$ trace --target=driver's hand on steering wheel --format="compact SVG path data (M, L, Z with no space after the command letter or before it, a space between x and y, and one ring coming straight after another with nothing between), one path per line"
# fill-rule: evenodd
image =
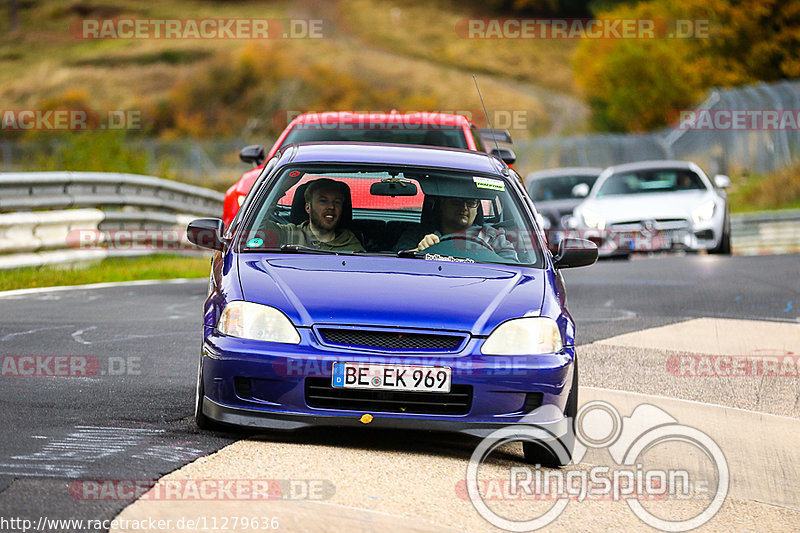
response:
M429 247L439 243L440 241L439 237L435 234L432 233L425 236L423 238L419 243L415 251L421 251Z

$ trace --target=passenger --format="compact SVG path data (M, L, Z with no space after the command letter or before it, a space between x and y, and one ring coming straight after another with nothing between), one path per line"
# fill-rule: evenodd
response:
M284 224L269 222L266 228L266 235L277 233L280 244L290 244L301 245L325 250L344 251L363 251L364 247L354 233L350 229L338 227L341 221L347 191L346 186L341 182L326 178L321 178L308 183L304 193L305 211L309 215L309 219L299 224L290 223ZM275 245L279 243L270 243L266 246Z
M517 262L518 258L513 244L507 239L503 230L495 228L490 225L474 225L478 213L479 199L474 199L447 197L443 197L436 200L434 206L434 212L438 211L438 223L434 225L424 225L406 230L400 237L395 247L398 250L409 250L422 251L440 242L442 237L452 235L462 234L469 239L486 243L490 249L503 258ZM483 248L480 244L468 245L477 249Z

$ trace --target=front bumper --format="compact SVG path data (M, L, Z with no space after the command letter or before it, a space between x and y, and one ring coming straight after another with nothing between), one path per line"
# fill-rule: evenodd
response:
M713 249L718 246L722 237L722 229L710 223L693 225L686 223L674 225L676 227L655 227L651 229L644 229L642 224L613 226L603 230L583 230L587 239L597 244L599 256L603 257L640 252L652 252L678 250L696 251Z
M283 413L221 405L205 396L202 410L206 416L218 422L245 427L289 431L313 427L363 427L367 425L372 428L389 429L438 431L459 433L479 438L487 437L493 432L514 423L509 421L487 422L479 422L467 420L445 420L382 416L378 412L366 425L361 419L361 415L338 415ZM536 421L531 417L524 420L527 430L520 433L520 440L536 439L541 440L550 440L567 434L568 420L563 416L555 419Z
M483 339L470 339L458 354L420 354L408 355L367 353L327 349L306 341L314 334L308 330L301 331L301 345L284 345L225 337L207 328L202 358L202 371L204 392L203 411L206 416L219 422L240 426L284 430L294 430L313 426L368 427L427 430L453 432L482 437L501 427L520 422L542 428L542 439L563 435L567 426L563 415L572 381L574 348L568 347L561 353L542 356L489 357L480 355L479 346ZM448 366L452 369L452 385L469 385L472 396L468 410L462 414L433 414L351 409L329 409L310 407L307 398L306 378L331 378L331 364L335 361ZM367 425L362 420L363 415L370 415ZM246 392L241 385L247 382Z

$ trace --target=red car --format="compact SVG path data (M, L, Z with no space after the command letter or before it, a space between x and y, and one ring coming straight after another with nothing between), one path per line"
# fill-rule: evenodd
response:
M223 220L227 227L233 219L247 194L267 161L285 145L321 141L338 141L407 144L449 147L496 153L509 165L515 161L515 154L507 148L485 150L487 142L496 140L510 144L511 138L507 131L479 129L464 116L455 114L422 112L405 114L394 112L388 113L364 113L342 112L305 113L292 120L278 138L268 153L259 145L244 147L239 155L242 160L256 165L225 192Z

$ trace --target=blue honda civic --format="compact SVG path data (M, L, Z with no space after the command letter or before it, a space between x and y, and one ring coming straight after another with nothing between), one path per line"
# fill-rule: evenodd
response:
M497 429L523 423L543 428L542 440L564 438L578 407L578 378L574 322L566 307L566 293L559 269L593 264L598 251L592 242L565 238L554 256L548 249L535 208L515 171L494 155L457 149L348 143L318 143L286 146L269 161L228 229L217 219L194 219L186 233L193 243L215 250L204 312L204 337L198 371L195 417L200 429L229 425L289 430L317 426L417 429L451 431L483 438ZM535 442L523 442L526 461L549 462Z

